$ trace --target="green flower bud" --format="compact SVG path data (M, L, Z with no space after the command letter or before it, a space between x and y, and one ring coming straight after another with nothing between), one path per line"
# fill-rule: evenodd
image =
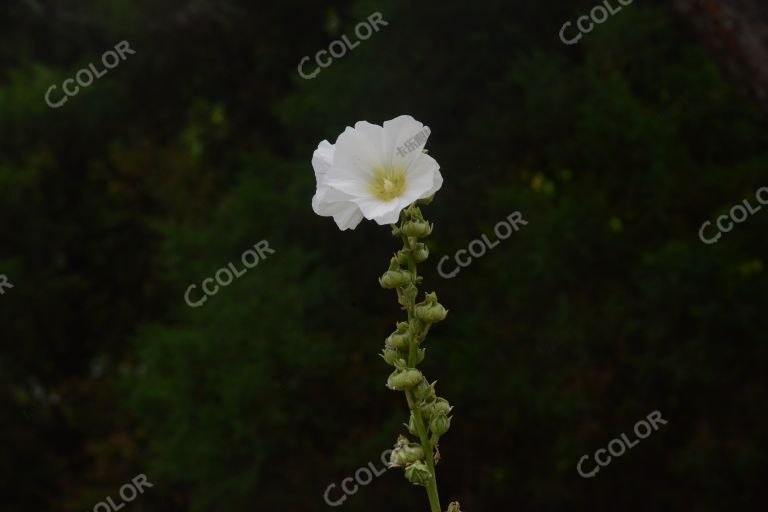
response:
M387 347L383 349L382 354L380 354L387 364L394 366L396 361L402 357L402 356L397 349Z
M410 444L406 447L404 449L408 463L419 461L423 461L425 457L424 451L421 445L417 443L408 443Z
M417 305L415 306L414 313L419 320L427 324L435 323L444 320L447 315L447 311L442 305L437 302L436 296L434 292L425 295L425 300Z
M430 430L435 436L439 437L445 434L449 430L451 422L452 417L448 417L444 412L440 411L433 414L430 424Z
M404 369L396 369L389 377L387 381L387 387L391 389L403 391L407 389L411 389L415 387L423 380L423 376L419 370L411 368Z
M447 512L461 512L459 502L451 502L448 506Z
M421 402L420 407L420 411L428 423L436 413L443 413L447 415L452 411L453 407L449 405L448 401L443 398L439 397L435 399L434 395Z
M379 278L379 282L382 287L386 289L392 289L405 286L410 283L411 283L412 277L411 273L405 270L388 270Z
M401 229L402 233L409 237L422 238L428 236L432 230L432 226L426 222L422 220L416 220L412 221L409 221L404 224Z
M449 414L453 408L445 398L438 397L434 404L434 412L437 413Z
M412 253L415 260L418 263L425 261L428 257L429 251L425 244L421 243L417 243Z
M424 379L414 390L414 396L417 401L432 401L436 398L434 385L437 382L430 384Z
M395 349L408 350L410 346L410 342L412 338L411 334L409 331L409 326L408 322L399 322L396 327L396 331L391 334L386 340L385 343L386 347Z
M447 315L447 311L441 304L431 306L423 305L416 306L414 311L419 320L425 323L430 324L436 323L445 319Z
M419 407L419 410L423 418L428 422L434 412L435 406L435 400L429 400L421 403Z
M405 454L404 450L400 449L396 449L392 451L390 456L389 467L391 468L400 467L404 467L408 462L406 461Z
M418 349L417 352L416 364L419 364L424 360L425 356L426 349Z
M409 258L408 259L409 254L409 250L407 249L401 249L396 255L396 260L399 265L407 265Z
M419 485L423 486L432 479L432 475L425 463L418 461L405 466L405 475L408 480L415 485Z
M394 449L391 453L389 467L403 467L411 463L423 460L424 458L424 452L422 447L417 443L409 443L401 444L399 439Z
M406 350L409 348L412 337L409 332L402 333L394 332L386 339L385 343L386 347L391 348Z

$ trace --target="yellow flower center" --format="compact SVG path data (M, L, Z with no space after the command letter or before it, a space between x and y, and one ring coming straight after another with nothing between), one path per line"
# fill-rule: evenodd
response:
M405 192L406 186L405 171L400 168L394 168L390 169L374 169L373 176L370 187L370 193L382 201L387 202L392 200L400 196Z

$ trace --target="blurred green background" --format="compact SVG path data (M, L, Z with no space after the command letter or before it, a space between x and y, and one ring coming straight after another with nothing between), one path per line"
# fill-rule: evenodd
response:
M722 70L689 26L664 2L634 2L571 47L558 40L560 27L597 3L488 0L484 2L300 1L295 2L102 0L59 1L6 1L0 15L0 270L14 286L0 296L0 511L88 511L141 472L155 485L123 511L425 511L426 496L391 470L333 509L322 500L325 489L379 458L408 420L404 397L383 387L390 369L376 355L400 314L394 295L375 282L399 245L386 228L367 222L344 234L309 207L315 184L310 158L318 143L360 120L378 123L406 113L432 127L427 149L440 163L445 185L424 214L435 223L430 260L421 266L426 290L435 290L451 313L430 335L424 371L456 408L452 429L442 440L438 479L442 500L459 499L467 512L529 510L759 510L766 463L766 239L768 209L755 214L712 246L698 240L699 227L768 184L768 123L756 100ZM591 479L579 478L575 464L657 409L669 423ZM43 94L125 39L136 53L57 110L46 106ZM390 24L311 80L300 79L296 66L376 11ZM516 210L529 224L450 280L438 276L436 263L479 237ZM196 309L185 305L184 292L264 239L276 252Z

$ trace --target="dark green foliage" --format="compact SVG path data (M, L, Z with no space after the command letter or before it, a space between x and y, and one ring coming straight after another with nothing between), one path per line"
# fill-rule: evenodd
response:
M321 494L390 448L408 417L406 404L383 387L390 370L376 354L400 315L396 301L376 283L399 242L370 221L347 233L310 210L315 178L309 161L315 146L362 118L376 123L408 113L432 127L428 150L440 163L446 184L424 213L434 224L423 289L436 291L451 314L430 333L424 370L456 408L450 432L442 439L438 479L442 502L458 498L465 510L755 510L766 460L766 232L768 212L765 208L711 246L698 240L698 228L768 184L768 127L765 116L665 6L634 3L573 46L562 45L556 35L562 23L588 10L595 2L566 7L506 1L418 3L361 1L321 3L90 1L51 6L32 0L14 2L0 18L0 270L15 286L0 297L0 432L4 446L0 478L11 489L0 497L0 511L87 511L140 472L156 485L124 511L326 510ZM427 510L426 496L392 471L359 490L338 511ZM124 38L138 52L58 110L48 109L42 95ZM660 410L669 424L587 481L577 475L575 464L655 410ZM299 79L295 66L378 10L390 24L311 80ZM529 223L451 280L439 278L436 262L486 233L515 210ZM276 251L198 308L187 307L183 293L262 240Z

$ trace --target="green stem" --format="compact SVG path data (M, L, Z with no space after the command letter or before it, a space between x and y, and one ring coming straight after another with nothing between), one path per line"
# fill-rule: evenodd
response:
M427 466L432 476L425 486L430 506L431 512L442 512L438 495L433 447L429 437L427 428L424 423L421 413L411 390L406 390L405 393L409 408L413 415L416 428L425 457ZM410 302L406 307L408 315L409 326L412 335L409 349L408 366L414 368L416 364L418 345L426 334L427 328L422 334L414 331L414 303ZM416 261L409 251L408 262L408 267L413 276L414 286L416 281L417 273ZM402 235L404 246L412 251L413 247L407 236Z
M432 477L425 486L429 501L431 512L442 512L438 495L432 445L429 439L426 428L411 390L406 390L405 392L409 407L414 417L416 427L425 456L427 465Z

